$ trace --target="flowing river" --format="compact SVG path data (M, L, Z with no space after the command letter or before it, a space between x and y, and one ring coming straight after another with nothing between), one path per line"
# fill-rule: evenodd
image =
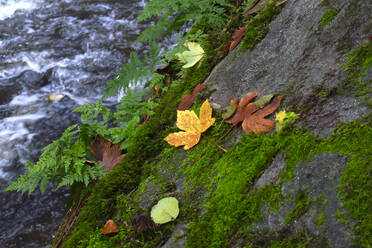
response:
M146 3L141 0L0 0L0 191L0 248L8 248L47 247L66 210L66 200L69 194L67 188L55 192L50 184L43 196L38 190L30 195L13 192L1 192L24 171L23 163L27 160L36 161L43 147L59 137L66 127L79 120L79 115L71 113L71 110L87 102L93 102L102 96L103 88L127 60L130 50L143 51L141 44L131 45L132 42L144 27L134 22ZM48 97L52 92L66 95L61 101L54 103L48 101Z

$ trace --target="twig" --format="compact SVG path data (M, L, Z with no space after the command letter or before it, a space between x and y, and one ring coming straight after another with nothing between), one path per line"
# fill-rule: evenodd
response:
M202 135L206 138L212 143L222 150L222 151L227 152L227 150L223 148L223 147L219 145L214 141L204 134L202 132Z

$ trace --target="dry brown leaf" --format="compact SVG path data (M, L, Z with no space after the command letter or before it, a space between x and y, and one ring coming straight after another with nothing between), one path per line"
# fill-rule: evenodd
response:
M92 142L91 147L92 152L94 155L97 161L103 163L105 167L103 167L106 171L110 171L118 164L122 161L125 156L125 154L121 154L120 147L121 143L116 144L114 145L109 141L100 136L97 135L94 141Z
M111 220L108 220L104 226L104 228L103 228L101 233L106 235L111 234L115 234L119 232L118 228L116 224L113 220L109 219Z
M185 95L182 99L181 102L178 107L177 110L181 110L182 111L187 109L191 107L194 101L195 97L189 94Z
M253 107L253 105L247 104L258 95L258 92L256 91L254 92L250 92L245 95L240 101L235 112L235 113L232 118L231 118L225 121L228 123L234 125L236 125L244 120L247 110L250 113L252 113L258 109L258 108ZM230 102L231 107L234 104L236 104L238 100L238 98L234 99Z
M191 107L195 99L197 93L207 87L202 83L199 83L199 84L195 86L193 90L193 94L192 95L188 94L183 97L180 104L179 105L177 109L182 111L187 109Z
M202 105L200 109L200 118L198 118L195 112L187 110L183 111L177 111L177 127L186 132L181 132L173 133L169 134L165 139L170 145L178 147L184 145L184 149L187 150L194 146L198 143L200 139L201 133L205 132L215 121L215 118L212 118L212 110L207 99Z
M244 107L245 106L258 95L258 92L256 91L254 92L250 92L248 93L240 100L239 105L240 107Z
M205 84L201 83L199 83L199 84L195 86L193 92L193 96L195 97L197 93L206 88Z
M91 144L91 150L94 156L97 161L102 161L103 159L103 155L104 151L108 149L110 146L111 142L98 135L97 135Z
M247 28L243 27L239 28L241 29L236 30L233 36L232 35L233 40L230 45L229 50L230 52L239 44L245 33L245 29Z
M264 107L264 108L257 111L252 114L247 114L242 124L242 126L243 130L247 133L249 133L253 131L254 133L265 132L271 131L274 127L275 123L271 120L263 118L272 113L279 107L282 97L283 96L278 96L273 99L271 103Z

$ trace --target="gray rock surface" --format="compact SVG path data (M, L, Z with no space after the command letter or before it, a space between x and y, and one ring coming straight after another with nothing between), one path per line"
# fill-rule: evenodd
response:
M371 13L372 1L348 0L289 0L282 11L270 25L270 30L262 41L252 50L242 51L235 49L221 62L215 67L205 82L212 93L209 100L225 107L231 99L244 96L249 91L258 91L260 96L273 93L280 93L284 95L281 109L293 107L310 106L308 111L302 113L297 124L322 137L327 137L338 124L359 118L370 113L370 109L365 106L349 92L343 95L331 94L325 97L319 96L319 89L336 90L347 75L342 70L346 57L345 52L357 48L370 34L372 23ZM322 154L313 156L309 161L297 164L294 180L282 184L282 194L288 196L277 211L271 211L267 205L261 209L262 220L254 224L252 230L257 232L266 231L273 232L285 230L295 233L305 230L313 235L325 237L331 247L341 248L353 247L350 241L350 230L347 225L337 221L333 215L343 206L337 198L335 188L349 158L336 154ZM255 189L259 189L267 185L279 183L281 174L285 171L285 156L278 153L270 166L266 169L255 183ZM180 168L176 160L186 155L181 149L171 163L160 164L159 172L166 181L173 181L176 185L176 192L184 192L183 176L176 173ZM288 215L296 206L294 199L303 190L312 201L304 213L290 222L285 221ZM185 224L178 224L170 238L162 248L176 248L185 246L186 239L183 235ZM320 25L323 13L331 7L340 10L331 23L323 27ZM234 129L228 141L223 145L227 148L234 146L240 139L242 133L241 129ZM150 202L158 187L155 182L150 182L147 193L141 198L142 202ZM323 215L323 223L317 223L316 219ZM371 78L372 74L370 69L364 78ZM240 244L235 243L235 247L244 247L244 243ZM206 212L202 210L201 215Z
M281 153L277 154L272 163L264 172L254 185L254 187L258 189L270 184L275 184L275 185L279 183L281 174L283 171L285 167L285 160L282 155Z
M368 38L371 21L371 15L372 1L349 0L333 1L322 1L329 4L323 4L318 0L298 0L287 2L285 7L275 20L270 23L270 30L266 36L254 49L242 52L237 48L220 63L214 69L206 81L211 87L212 93L210 100L224 106L228 105L230 99L243 96L248 92L257 90L261 96L275 92L285 94L283 105L298 106L311 104L314 110L307 114L304 125L312 129L314 133L326 136L330 129L334 127L339 123L360 117L368 112L367 108L358 106L359 102L350 96L329 97L328 101L323 107L325 103L312 95L318 88L336 89L346 75L341 69L345 62L345 52L355 48ZM338 14L329 25L321 28L320 23L324 11L330 8L336 8L340 10ZM367 77L371 77L369 71Z
M342 208L342 203L337 199L337 195L335 189L338 183L339 178L347 162L347 157L336 154L323 154L314 156L307 162L297 164L293 181L286 182L282 187L282 194L289 196L288 200L280 207L278 212L272 211L268 211L266 206L260 211L264 218L262 221L254 225L254 229L258 231L270 230L271 232L280 230L286 227L291 228L293 232L301 232L305 227L311 234L325 236L331 247L352 247L352 245L347 237L350 237L350 233L346 225L336 220L334 216L337 210ZM295 209L295 205L291 198L295 198L300 191L305 191L308 197L313 200L308 209L302 216L291 223L285 223L285 220L289 213ZM315 220L320 215L324 215L324 222L319 226ZM321 202L315 202L319 196L323 197Z

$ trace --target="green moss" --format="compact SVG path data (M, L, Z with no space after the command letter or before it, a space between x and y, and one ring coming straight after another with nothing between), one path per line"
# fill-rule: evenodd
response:
M372 45L371 41L366 41L361 45L357 48L347 53L346 63L343 69L347 74L347 76L342 82L338 89L338 94L345 94L349 92L353 92L354 96L359 98L365 104L370 107L372 107L372 80L365 77L367 70L372 67Z
M147 160L154 158L165 148L170 146L163 140L170 131L176 119L177 107L183 95L197 84L203 81L217 61L214 55L213 47L210 45L205 45L204 49L207 54L204 59L200 62L196 68L186 70L184 79L182 84L178 84L170 88L165 94L156 110L155 115L142 125L138 127L131 143L127 150L126 158L112 171L91 188L88 202L83 208L79 217L67 240L63 243L62 247L78 247L79 244L86 244L95 231L98 226L102 226L105 221L111 218L117 211L117 196L129 193L139 185L142 177L142 169Z
M267 33L269 29L269 23L279 14L281 10L280 5L279 7L275 6L275 1L270 1L263 10L262 10L254 17L249 15L246 24L246 30L245 35L241 42L242 44L240 47L241 50L251 49L263 39Z
M307 230L303 230L293 235L289 229L283 229L277 232L263 232L258 235L255 233L248 233L244 239L249 240L245 248L257 248L261 247L279 248L314 248L325 247L323 248L329 247L325 238L309 234Z
M297 194L295 198L295 209L289 213L284 221L284 222L288 223L293 221L297 219L303 215L305 213L306 213L309 207L312 202L312 199L308 197L307 196L306 192L302 190L300 190Z
M309 160L314 154L335 152L350 156L350 160L342 177L340 186L344 195L345 208L350 206L350 216L358 222L353 229L356 236L355 243L360 244L369 242L371 219L367 214L370 200L365 197L371 194L372 187L367 178L371 178L370 171L367 170L370 160L371 148L369 144L372 139L370 120L368 118L352 124L343 125L335 131L334 135L327 139L320 140L313 135L296 129L281 135L247 135L233 148L221 157L214 158L214 162L210 163L210 159L203 157L189 169L190 175L189 181L195 185L204 184L207 191L205 206L206 211L201 218L193 220L189 226L188 240L187 247L227 247L231 245L230 240L237 240L244 238L253 223L258 221L262 218L261 214L262 208L266 205L270 211L278 209L281 203L289 198L281 195L281 186L284 182L292 179L297 162ZM271 162L274 156L279 150L287 155L286 170L279 184L274 186L270 185L261 189L252 189L251 186ZM324 201L321 205L319 198L314 201L306 196L305 192L299 192L295 199L296 208L287 216L287 222L297 219L305 213L311 204L317 204L320 211L324 210ZM271 243L277 248L280 243L284 247L291 242L298 239L291 238ZM320 225L324 224L324 212L315 220ZM298 247L311 247L312 241L302 246L295 242ZM364 193L355 193L359 189ZM355 173L355 183L353 178L352 173ZM352 168L358 165L358 169Z
M372 137L372 116L370 115L364 119L364 123L360 123L354 121L335 130L335 134L329 141L334 144L329 150L337 151L350 156L349 161L340 179L340 183L337 189L340 199L344 203L343 206L347 213L343 214L339 211L339 215L346 215L352 218L356 223L352 228L354 236L354 242L361 247L368 247L372 242L372 212L369 210L372 203L371 193L372 195L372 149L371 145Z
M281 185L272 186L261 189L251 189L252 185L270 163L277 152L282 148L289 154L287 164L287 172L285 177L283 177L283 181L290 180L293 176L293 171L295 168L295 162L308 159L316 141L314 136L297 131L291 135L287 134L279 135L250 135L244 136L240 142L227 153L216 161L212 166L208 159L204 162L204 157L200 158L201 163L205 163L204 166L198 168L198 163L195 163L192 168L195 172L191 173L190 180L199 183L202 181L207 182L207 201L204 205L207 211L200 220L191 223L189 232L187 247L227 247L229 244L229 238L233 234L239 235L245 233L247 228L262 218L260 211L264 205L269 203L269 209L278 209L278 204L279 200L284 198L281 194ZM196 178L191 175L202 175L207 174L209 178Z
M324 27L331 23L334 18L336 17L339 12L339 10L337 9L326 9L324 12L322 17L321 20L320 26L323 27Z

